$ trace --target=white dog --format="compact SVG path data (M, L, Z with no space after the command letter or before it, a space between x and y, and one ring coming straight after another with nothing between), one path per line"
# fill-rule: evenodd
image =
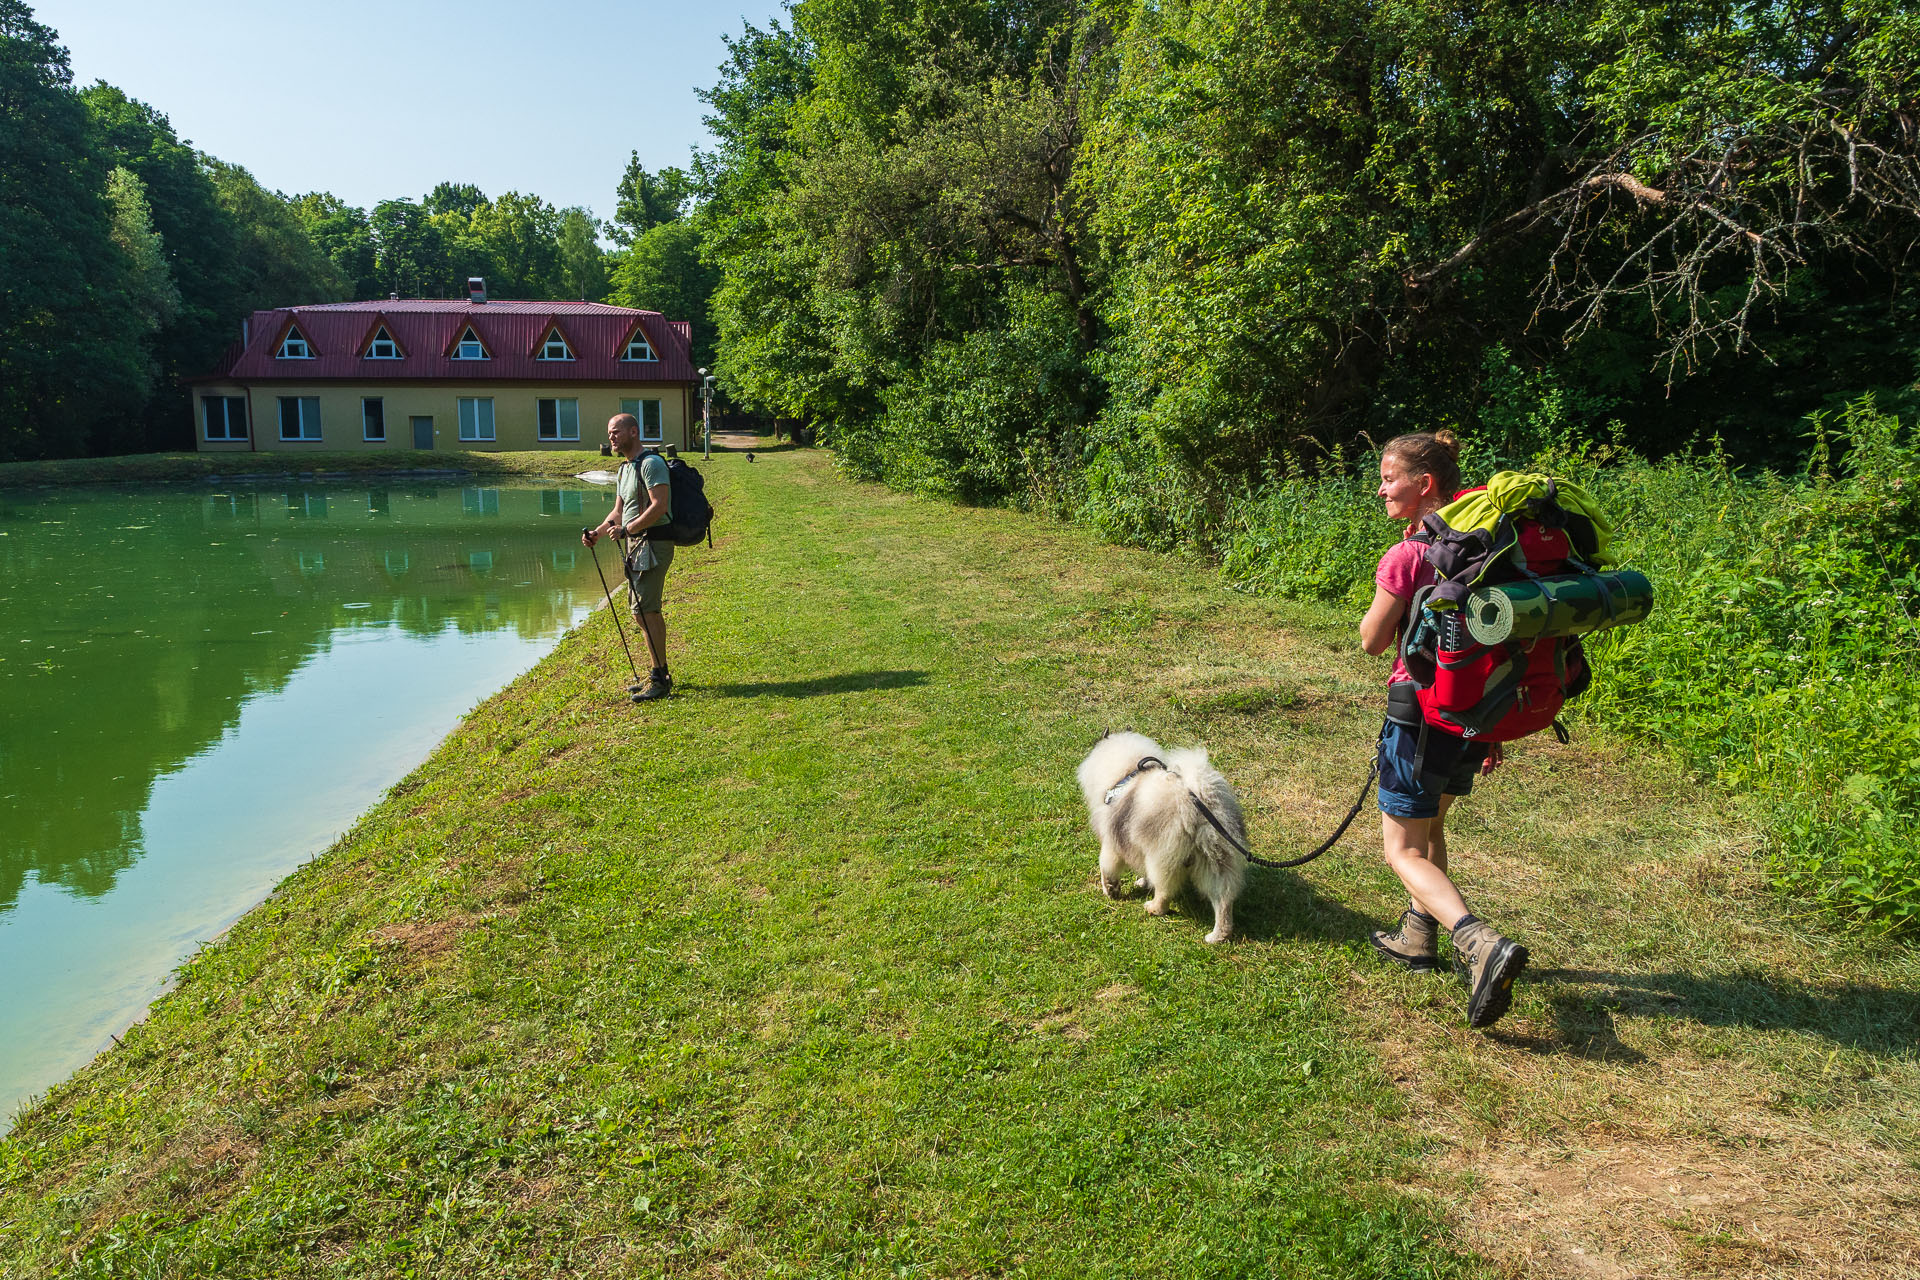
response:
M1214 927L1204 941L1217 944L1232 935L1232 907L1244 884L1246 860L1201 814L1196 798L1205 804L1234 839L1245 845L1244 821L1236 795L1201 747L1165 752L1150 739L1136 732L1103 735L1079 767L1078 776L1094 832L1101 843L1099 868L1103 890L1110 899L1124 894L1123 866L1143 875L1132 887L1151 891L1145 910L1159 916L1188 882L1213 905Z

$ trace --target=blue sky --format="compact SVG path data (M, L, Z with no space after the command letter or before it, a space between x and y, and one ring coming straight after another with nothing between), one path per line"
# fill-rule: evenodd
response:
M722 37L785 15L778 0L733 0L716 5L598 0L541 6L491 1L337 0L324 6L209 0L164 5L147 0L29 0L39 21L55 30L70 53L77 85L104 79L163 112L183 139L290 195L326 189L363 208L389 197L419 197L441 180L475 183L491 196L511 189L611 216L614 190L632 150L650 169L687 164L690 148L708 142L695 89L712 86L725 53Z

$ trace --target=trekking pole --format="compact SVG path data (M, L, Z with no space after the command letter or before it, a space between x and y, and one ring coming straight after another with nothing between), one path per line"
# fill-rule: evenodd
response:
M589 548L605 593L611 614L628 660L635 684L639 682L637 667L618 618L618 610L611 598L611 591L597 556L597 547L589 542ZM583 527L583 535L589 534L591 530Z

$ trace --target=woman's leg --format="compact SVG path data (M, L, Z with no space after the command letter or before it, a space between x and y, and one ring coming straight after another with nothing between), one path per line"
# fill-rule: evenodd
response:
M1440 812L1432 818L1399 818L1383 813L1383 843L1387 862L1406 887L1414 905L1447 927L1468 913L1463 899L1447 874L1444 819L1453 796L1444 794L1440 799Z

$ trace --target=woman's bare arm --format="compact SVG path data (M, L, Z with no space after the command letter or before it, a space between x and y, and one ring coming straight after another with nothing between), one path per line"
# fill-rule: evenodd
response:
M1363 650L1370 655L1381 655L1393 647L1409 601L1377 585L1375 597L1359 626L1360 637Z

